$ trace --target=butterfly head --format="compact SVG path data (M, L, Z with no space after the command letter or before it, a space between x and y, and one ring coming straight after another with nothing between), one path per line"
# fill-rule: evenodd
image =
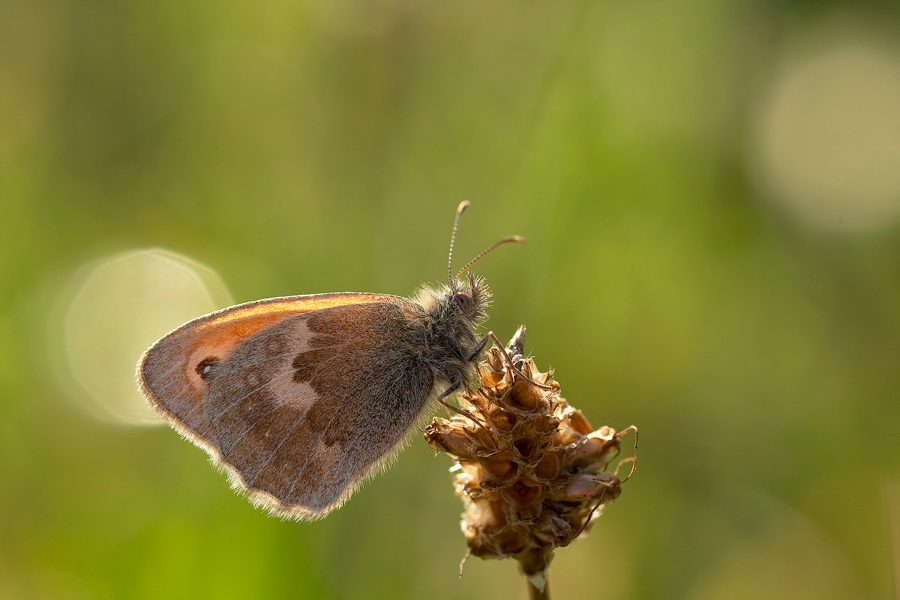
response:
M522 238L515 236L502 239L470 261L453 276L452 265L453 249L461 213L468 207L468 202L463 202L458 207L453 229L448 260L448 278L446 286L423 287L415 299L425 311L432 348L440 355L444 379L454 384L462 384L483 344L479 344L475 332L479 324L485 320L490 302L490 293L484 280L467 271L475 262L498 246L511 242L524 242Z
M458 323L461 327L472 329L485 320L490 302L491 294L484 278L469 273L465 278L451 281L450 285L430 286L424 286L418 293L416 300L427 312L434 319L446 322Z
M427 360L433 364L436 374L451 386L464 385L471 375L472 363L480 355L477 331L479 325L485 320L490 302L490 293L483 278L471 274L460 280L453 280L450 285L426 286L420 289L415 301L424 309L428 343Z

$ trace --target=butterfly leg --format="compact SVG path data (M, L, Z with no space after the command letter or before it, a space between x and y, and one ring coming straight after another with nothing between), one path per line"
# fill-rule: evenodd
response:
M496 338L493 334L493 332L490 332L486 335L485 335L472 351L469 354L466 358L467 361L474 361L484 350L490 340Z
M440 403L448 419L450 418L450 410L458 413L462 412L458 408L451 405L447 403L444 399L455 392L461 387L460 384L456 383L443 392L437 399Z
M515 373L527 381L532 385L541 389L545 389L547 390L552 389L552 386L537 383L537 382L527 377L513 362L509 354L509 350L503 346L503 345L493 332L491 331L486 336L492 339L510 368Z
M460 384L454 384L439 396L438 399L446 413L448 410L467 418L478 426L485 430L487 433L496 444L497 440L488 428L472 414L465 410L447 403L444 399L445 398L460 388Z

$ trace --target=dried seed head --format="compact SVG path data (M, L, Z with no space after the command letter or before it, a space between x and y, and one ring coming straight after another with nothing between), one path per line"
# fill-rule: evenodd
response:
M485 558L516 557L524 575L542 580L555 548L565 546L588 529L604 504L614 501L621 492L621 482L615 473L606 470L611 460L619 453L622 434L607 426L594 431L585 416L562 399L552 372L540 373L531 359L523 358L524 326L519 329L504 351L494 346L479 366L480 388L462 393L463 414L447 419L435 419L425 432L426 441L437 451L449 453L460 466L454 482L456 493L466 505L461 523L471 554Z

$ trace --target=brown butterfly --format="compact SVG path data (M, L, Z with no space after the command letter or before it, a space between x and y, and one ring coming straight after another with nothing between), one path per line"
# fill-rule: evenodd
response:
M423 287L414 299L375 293L332 293L275 298L237 305L190 321L157 341L140 359L137 374L143 394L177 431L204 450L229 473L232 485L256 504L283 518L310 520L321 518L345 502L362 481L385 466L397 454L429 407L471 382L475 365L490 337L477 338L476 328L485 318L490 294L483 280L469 273L466 279L459 278L476 260L503 243L525 241L515 235L498 242L477 256L453 277L449 268L447 286ZM460 216L469 203L463 201L458 208L451 238L450 261Z

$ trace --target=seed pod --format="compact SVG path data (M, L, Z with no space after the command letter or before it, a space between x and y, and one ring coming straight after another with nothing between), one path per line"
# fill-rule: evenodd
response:
M602 505L614 501L621 494L621 482L615 474L604 469L620 450L620 433L607 426L594 431L582 412L571 407L560 395L560 389L551 372L540 373L532 360L523 357L524 330L522 326L505 349L491 348L479 367L480 389L462 392L463 413L448 419L435 419L425 432L425 438L436 451L448 453L461 466L454 480L455 489L465 506L461 526L472 554L484 558L515 558L525 576L542 578L555 548L565 546L582 533L601 512Z

